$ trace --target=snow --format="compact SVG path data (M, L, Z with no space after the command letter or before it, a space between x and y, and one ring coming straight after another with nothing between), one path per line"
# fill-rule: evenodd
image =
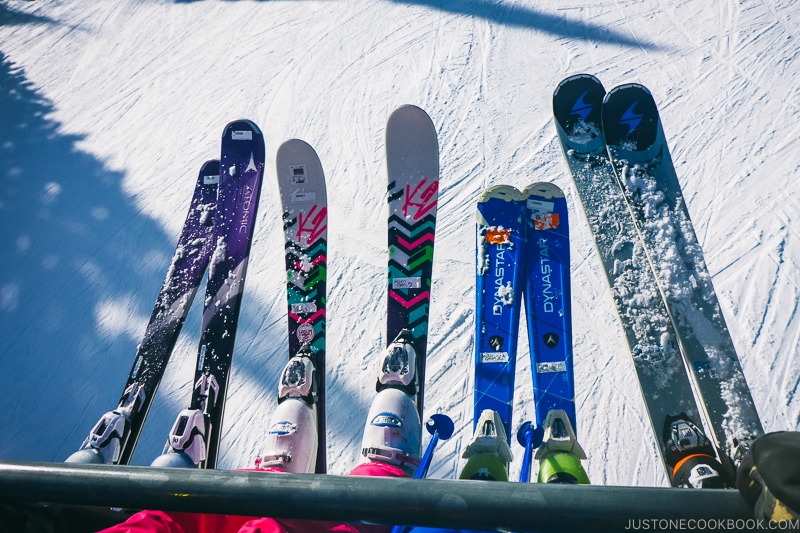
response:
M286 138L302 138L317 149L327 178L329 202L328 309L328 455L331 473L344 474L356 463L381 348L385 346L386 190L383 135L389 113L404 103L414 103L429 112L440 137L441 182L431 310L426 411L451 415L457 429L434 459L432 477L454 478L471 432L476 197L488 185L552 181L566 192L572 225L573 315L579 441L588 454L587 469L593 484L664 485L666 481L604 273L557 142L551 111L552 90L568 74L595 73L608 88L627 82L644 83L655 96L696 233L765 430L800 430L800 233L794 220L800 221L800 144L800 7L792 0L741 2L635 0L471 1L377 0L346 2L123 0L95 3L0 0L0 391L0 459L61 462L77 448L98 418L116 405L178 237L200 165L218 154L221 130L231 119L251 118L266 135L267 166L240 321L222 439L220 468L248 467L260 449L277 394L276 378L285 360L286 328L281 216L274 171L276 149ZM200 298L185 324L134 457L134 464L147 464L159 454L175 416L188 402L199 334ZM533 417L530 366L522 324L514 425ZM512 476L517 477L523 449L515 442Z

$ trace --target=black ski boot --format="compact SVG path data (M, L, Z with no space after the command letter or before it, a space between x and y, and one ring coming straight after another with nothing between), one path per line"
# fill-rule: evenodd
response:
M733 486L724 469L715 456L714 448L709 440L703 432L684 412L676 416L667 416L662 437L665 444L665 458L672 469L671 478L671 484L675 487L700 488L729 488Z

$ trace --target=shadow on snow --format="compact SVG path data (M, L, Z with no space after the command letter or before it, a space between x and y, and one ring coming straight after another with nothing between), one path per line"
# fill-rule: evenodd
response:
M654 50L660 47L655 44L637 39L630 35L624 34L590 22L570 21L566 17L535 10L527 7L506 4L493 0L473 0L469 1L449 0L436 1L430 0L391 0L398 3L423 6L458 15L477 17L493 23L532 30L562 38L578 39L606 44Z
M498 24L532 30L562 38L576 39L605 44L652 50L663 48L657 44L589 22L570 20L566 17L540 11L531 8L508 4L495 0L473 0L469 1L451 0L390 0L395 3L422 6L457 15L475 17ZM194 3L202 0L173 0L177 3Z

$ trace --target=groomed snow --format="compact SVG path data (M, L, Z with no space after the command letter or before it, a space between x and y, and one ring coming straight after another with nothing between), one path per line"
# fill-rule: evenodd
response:
M426 109L437 128L441 152L441 184L431 312L426 409L451 415L457 431L441 448L430 475L453 479L471 428L475 253L474 202L485 186L504 183L521 188L535 181L553 181L567 193L572 225L573 320L579 438L588 455L587 469L593 484L664 485L666 480L607 284L556 139L551 110L552 91L563 77L584 71L597 75L607 88L633 80L649 87L658 103L681 185L725 316L766 430L800 430L800 229L800 6L792 0L714 0L392 1L214 1L122 0L95 2L0 0L0 460L62 461L76 449L102 413L115 407L178 237L197 173L204 160L217 157L222 129L231 120L248 117L260 126L266 137L267 166L238 334L223 434L220 468L247 467L258 453L276 397L276 377L285 360L286 325L281 221L274 166L276 149L286 138L303 138L318 150L328 182L329 214L328 299L328 456L331 473L344 474L357 462L362 430L374 387L377 352L385 345L386 189L383 134L390 112L408 102ZM199 333L200 297L196 301L158 394L133 461L146 465L160 452L175 415L187 404ZM534 416L526 334L522 330L515 425ZM512 476L517 477L522 450L515 442Z

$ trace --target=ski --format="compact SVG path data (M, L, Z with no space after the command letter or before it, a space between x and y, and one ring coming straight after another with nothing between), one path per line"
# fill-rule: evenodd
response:
M317 395L316 402L318 449L315 472L326 473L325 374L326 338L327 202L326 184L322 166L316 153L310 145L300 139L292 139L283 143L278 149L276 161L278 182L283 211L283 223L285 238L285 259L287 278L287 303L289 359L293 358L305 344L310 347L316 371Z
M560 187L550 183L535 183L522 190L527 224L527 258L525 264L525 304L532 373L535 410L535 426L528 422L522 425L517 435L525 450L520 477L521 482L530 481L531 461L535 457L539 462L538 483L588 484L589 480L581 463L586 456L577 439L573 359L569 220L566 198Z
M549 183L536 183L525 188L522 193L526 209L525 214L527 221L527 252L524 293L532 371L536 427L542 427L550 410L560 409L566 411L573 428L577 430L574 396L570 267L570 251L568 213L565 195L556 185Z
M126 465L130 462L144 423L174 347L207 267L214 247L213 230L220 170L218 159L205 162L199 173L187 216L165 279L157 299L117 407L102 416L83 443L79 451L68 458L66 462L84 462Z
M478 199L477 210L477 240L475 367L474 402L474 428L476 428L484 411L491 410L498 414L505 430L506 443L510 443L512 421L517 347L527 236L525 205L522 195L516 188L506 185L496 185L485 190Z
M421 109L412 105L404 105L393 112L388 119L386 133L386 149L388 180L388 248L389 252L387 290L387 347L406 330L413 336L413 345L417 355L417 374L416 403L421 419L423 410L427 340L439 177L439 154L436 130L429 116Z
M553 108L558 137L586 217L601 263L609 284L619 319L630 351L654 434L659 444L661 458L667 475L671 477L673 465L669 465L667 443L660 437L671 415L685 413L701 426L700 413L680 352L676 333L624 199L621 194L608 158L601 120L601 111L605 90L595 76L583 74L567 78L558 85L553 95Z
M683 357L711 430L711 437L722 454L722 462L732 473L750 441L763 434L763 429L722 312L682 192L670 155L657 107L651 93L641 84L627 84L615 88L605 96L602 106L602 125L612 167L644 248L644 254L654 272L658 289L665 303L677 336Z
M172 429L163 454L153 465L216 468L223 416L238 319L261 187L265 154L263 135L257 126L247 119L229 123L223 131L220 164L221 168L214 235L216 246L211 260L202 320L202 330L193 382L194 387L190 407L180 413Z

